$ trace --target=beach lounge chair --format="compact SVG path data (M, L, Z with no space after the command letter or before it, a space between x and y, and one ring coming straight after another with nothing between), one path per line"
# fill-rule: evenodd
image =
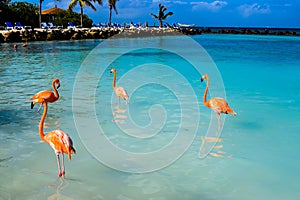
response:
M15 25L15 29L20 30L26 29L25 28L20 22L16 22Z
M99 25L96 24L92 24L92 25L91 29L94 30L98 30L100 28Z
M54 29L57 28L55 25L54 26L52 22L48 22L48 26L50 29Z
M73 30L77 29L77 28L72 22L68 22L68 29Z
M6 28L6 30L13 30L14 28L13 24L10 22L5 22Z
M62 26L57 26L52 23L53 22L49 22L48 25L49 28L52 29L61 29L64 27Z
M48 29L49 28L46 22L42 22L41 25L42 28L44 29Z
M132 21L130 24L130 29L132 29L136 28L134 24L133 23Z
M121 28L121 24L117 23L114 23L113 26L115 28Z
M20 22L16 22L15 25L15 27L14 28L18 30L32 29L31 28L31 26L23 26Z
M103 23L99 23L99 27L102 28L110 28L112 26L108 24L110 23L105 23L107 22Z

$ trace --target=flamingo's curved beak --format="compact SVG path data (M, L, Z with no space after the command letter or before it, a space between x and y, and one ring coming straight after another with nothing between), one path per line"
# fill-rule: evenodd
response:
M57 89L60 87L60 84L58 84Z
M201 82L203 82L204 78L202 76L201 78Z

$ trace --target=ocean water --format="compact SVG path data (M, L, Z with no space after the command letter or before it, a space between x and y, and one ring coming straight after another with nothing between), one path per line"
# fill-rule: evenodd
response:
M191 37L182 36L129 39L117 38L104 41L98 40L54 42L38 42L30 43L28 48L20 47L15 53L11 44L0 44L0 95L0 199L179 199L228 200L251 199L300 199L299 177L300 127L300 86L299 82L300 68L300 37L236 35L199 35ZM41 142L38 133L38 125L41 115L37 111L37 106L31 111L29 98L40 90L51 89L51 82L55 77L59 78L61 83L59 100L49 105L45 126L45 132L55 129L60 129L69 134L73 140L77 154L73 156L71 161L66 160L66 178L57 178L57 170L55 154L49 145ZM218 126L215 114L203 105L202 99L206 84L199 80L205 72L211 77L209 98L218 96L226 99L231 107L237 112L237 116L222 116L223 131L217 136L221 141L212 144L218 148L211 148L203 158L199 156L203 136L211 136L217 131ZM113 75L109 72L111 68L117 68L117 85L124 87L130 96L129 105L121 98L120 105L112 87Z

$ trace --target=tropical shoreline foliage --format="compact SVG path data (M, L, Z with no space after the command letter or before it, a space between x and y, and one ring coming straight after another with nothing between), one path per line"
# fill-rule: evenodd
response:
M38 17L38 11L39 9L37 5L35 5L25 2L16 2L4 1L0 1L0 26L4 26L5 22L9 21L13 23L16 22L21 22L22 24L34 27L38 27L39 26Z
M33 28L39 28L39 7L38 5L25 2L12 2L9 0L0 0L0 26L5 26L5 22L9 21L12 23L19 22L23 25L30 26ZM81 14L68 10L57 13L56 19L50 22L60 26L66 27L68 26L68 22L72 22L77 25L81 24ZM86 14L82 14L83 27L91 27L93 22ZM42 21L47 21L43 15L42 17Z
M78 3L80 7L80 24L82 28L84 24L83 21L83 10L84 6L87 6L91 8L95 11L96 11L96 7L92 4L92 2L97 3L100 5L102 5L102 0L71 0L71 1L68 7L68 10L71 10L71 12Z

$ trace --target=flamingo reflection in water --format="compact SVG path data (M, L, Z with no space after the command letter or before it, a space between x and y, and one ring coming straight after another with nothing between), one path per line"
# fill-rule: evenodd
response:
M205 74L201 77L201 82L203 82L206 78L207 82L206 87L203 98L203 102L205 106L212 109L216 114L218 121L219 126L218 127L218 134L222 127L220 119L220 114L231 114L234 116L236 116L236 112L230 107L225 99L217 97L212 98L207 101L207 96L208 90L210 83L209 75ZM213 142L215 143L223 141L219 138L213 137L202 137L204 136L201 137L202 141L202 151L204 151L204 143L207 142ZM215 153L211 152L210 155L216 157L224 157L220 154L224 154L226 152L221 152L220 150L218 155L217 153ZM219 146L214 146L215 149L220 149L224 146L221 145L217 145Z

